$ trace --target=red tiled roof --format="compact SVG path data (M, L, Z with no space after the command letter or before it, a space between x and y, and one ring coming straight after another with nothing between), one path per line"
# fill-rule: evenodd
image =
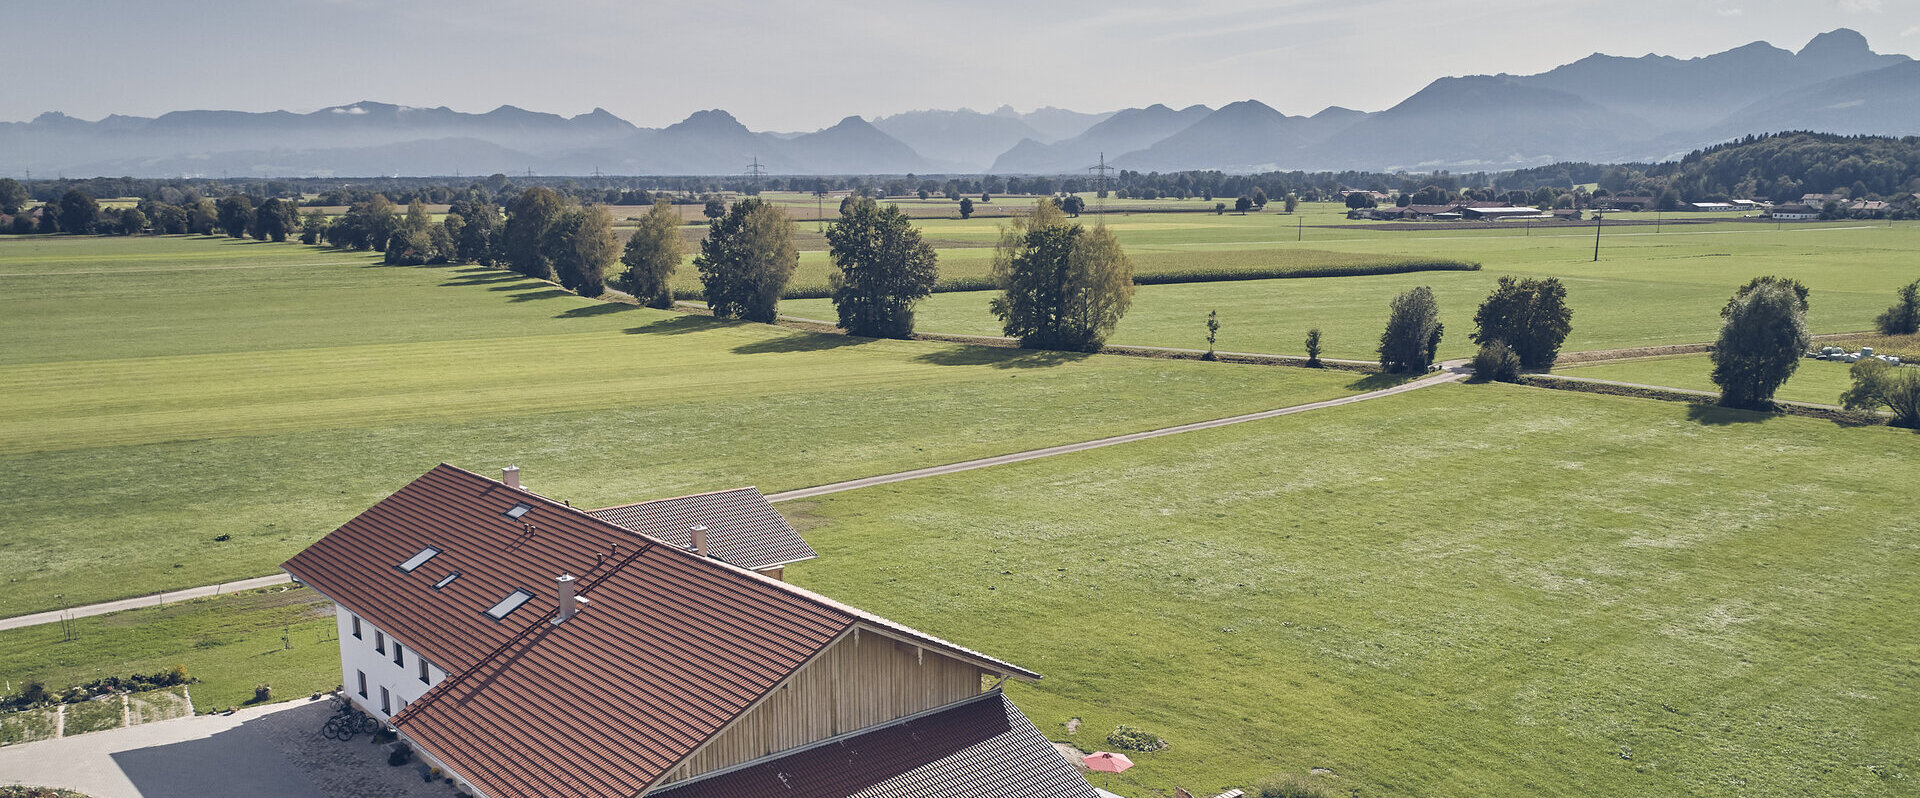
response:
M588 511L593 516L685 548L692 546L690 526L707 525L709 555L752 571L816 558L816 553L754 487L743 488L618 506Z
M573 508L442 463L283 564L287 571L412 648L451 674L394 720L415 741L494 798L549 796L631 796L643 790L847 630L857 625L881 629L997 671L1032 679L1032 673L783 583L620 527ZM571 620L555 625L557 598L552 579L564 572L578 577L576 593L589 601ZM498 622L484 612L517 588L534 598ZM397 566L429 545L440 552L410 573ZM521 502L531 507L517 522L503 515ZM439 591L431 586L454 570L461 575Z
M1096 794L1087 781L1011 702L997 691L944 710L816 746L651 793L656 798L741 798L749 796L778 796L782 798L1093 798Z

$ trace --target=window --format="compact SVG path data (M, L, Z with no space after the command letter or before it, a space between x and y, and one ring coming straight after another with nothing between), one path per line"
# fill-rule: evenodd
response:
M517 520L529 512L533 508L530 504L522 502L517 504L503 514L507 519Z
M429 663L422 657L417 657L418 663L418 678L421 683L426 684L430 683L429 678Z
M362 639L361 619L356 616L350 616L351 622L351 635L356 639Z
M460 576L460 572L456 571L448 574L436 582L433 586L436 590L441 589L452 583L456 579Z
M357 671L357 678L358 694L363 698L368 698L368 687L366 674L362 671Z
M391 700L388 688L382 686L380 690L381 696L381 712L384 714L391 714Z
M393 662L397 665L404 667L404 650L402 644L395 640L393 647Z
M429 546L397 566L404 572L412 572L441 551L436 548Z
M385 634L377 629L375 632L375 649L377 653L385 653Z
M496 620L502 619L532 598L532 594L524 590L516 590L485 612L487 615Z

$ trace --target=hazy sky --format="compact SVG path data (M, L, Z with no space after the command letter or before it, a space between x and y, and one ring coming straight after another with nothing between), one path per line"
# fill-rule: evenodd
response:
M1537 72L1594 53L1701 56L1760 39L1794 51L1817 33L1845 26L1862 32L1877 52L1920 53L1920 18L1913 0L1198 0L1168 2L1007 0L799 2L728 0L440 0L200 0L190 3L0 0L0 41L15 75L0 96L0 121L22 121L52 109L91 120L110 113L148 116L188 108L307 111L362 99L481 112L503 104L573 116L599 106L641 126L663 126L705 108L725 108L755 130L812 130L849 115L880 116L919 108L1063 107L1092 112L1162 102L1176 107L1257 99L1293 115L1336 105L1371 111L1390 107L1440 75Z

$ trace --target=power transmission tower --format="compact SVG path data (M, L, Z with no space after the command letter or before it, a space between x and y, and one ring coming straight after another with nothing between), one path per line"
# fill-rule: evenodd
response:
M1099 154L1099 162L1096 166L1088 167L1088 170L1096 174L1099 188L1096 196L1097 212L1104 214L1106 198L1109 192L1108 187L1109 173L1115 170L1104 163L1104 151Z
M750 165L745 173L749 178L752 190L750 194L757 196L760 192L762 180L766 174L764 166L758 161L757 156L754 156Z

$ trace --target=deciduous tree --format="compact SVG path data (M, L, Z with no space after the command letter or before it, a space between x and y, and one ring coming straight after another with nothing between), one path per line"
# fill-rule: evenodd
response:
M542 246L548 230L568 209L569 203L556 192L542 185L525 189L511 204L504 227L505 262L514 270L532 277L551 280L555 277L552 263L548 255L550 251Z
M1893 412L1892 425L1920 429L1920 367L1906 366L1893 366L1876 358L1868 358L1855 363L1849 371L1854 385L1841 396L1842 405L1851 410L1874 410L1884 406Z
M1805 300L1783 281L1757 281L1736 295L1723 312L1725 320L1717 342L1710 356L1713 364L1711 377L1721 389L1720 403L1727 406L1763 409L1770 406L1775 392L1796 370L1801 356L1812 342L1804 320Z
M1572 311L1565 304L1565 287L1555 278L1535 279L1519 279L1502 275L1495 290L1481 305L1474 318L1476 330L1471 339L1482 346L1497 341L1505 342L1526 369L1548 369L1557 359L1558 350L1571 330Z
M218 223L228 237L237 239L246 236L252 226L254 217L254 208L250 198L243 194L232 194L221 199L217 205Z
M58 205L59 229L63 232L76 235L92 233L99 221L100 207L97 201L85 192L75 188L67 191L59 198Z
M1133 290L1131 265L1112 233L1100 222L1091 229L1069 223L1052 199L1044 199L1031 211L1003 227L994 257L993 277L1002 294L991 301L990 308L1002 322L1005 334L1019 338L1023 347L1077 351L1097 351L1130 307Z
M1425 372L1430 368L1443 332L1436 301L1429 287L1420 286L1402 293L1391 302L1389 319L1378 349L1382 368L1389 372Z
M778 302L797 263L797 250L793 241L793 222L780 208L764 200L751 198L734 203L723 217L712 220L694 265L699 269L708 305L717 317L770 323L776 318Z
M556 274L562 286L587 297L596 297L605 293L605 274L620 255L620 243L614 233L612 215L605 205L596 204L569 210L561 222L555 225L550 232L557 236L565 230L564 240L556 240L553 254Z
M30 201L29 193L22 184L11 178L0 178L0 214L9 215L14 215Z
M680 216L670 203L663 199L655 202L649 212L640 219L636 230L626 243L621 259L625 268L615 283L646 306L665 309L674 306L671 279L685 254L685 244L679 232Z
M853 335L903 339L913 333L914 305L931 293L937 279L937 255L897 205L881 206L872 199L860 198L842 210L840 219L826 229L831 258L838 270L828 276L840 326Z
M1920 331L1920 281L1916 281L1899 289L1896 303L1876 319L1876 326L1884 335L1909 335Z

